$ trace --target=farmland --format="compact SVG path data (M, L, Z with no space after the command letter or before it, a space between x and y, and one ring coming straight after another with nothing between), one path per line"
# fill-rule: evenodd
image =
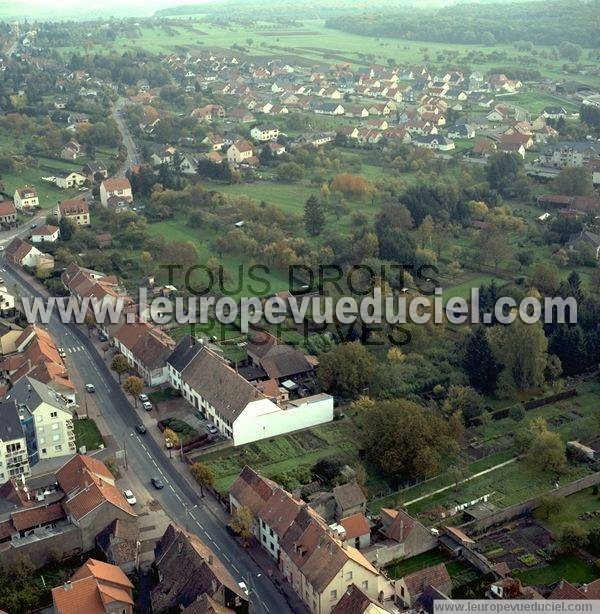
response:
M122 52L138 48L146 49L154 53L160 52L167 53L183 49L196 52L206 49L231 49L233 40L245 49L244 53L258 61L275 53L291 61L296 61L307 66L320 61L344 61L354 64L365 64L367 55L371 61L384 63L390 58L399 63L412 64L423 62L426 56L432 63L444 63L443 55L462 55L480 70L485 71L496 66L513 64L529 67L529 60L520 60L520 55L513 47L504 45L484 46L463 45L378 38L374 42L369 38L326 28L322 20L307 19L295 26L284 27L273 23L244 27L233 25L226 26L212 24L196 15L179 23L173 19L168 24L155 22L152 26L142 25L132 35L118 37L106 50ZM561 73L559 60L541 59L536 67L549 77L558 77ZM92 46L90 50L101 53L105 48ZM62 52L71 52L77 48L63 47Z

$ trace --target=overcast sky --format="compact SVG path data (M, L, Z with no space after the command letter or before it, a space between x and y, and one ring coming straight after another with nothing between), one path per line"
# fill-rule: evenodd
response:
M84 0L33 0L0 0L0 14L22 15L32 18L52 14L59 18L74 17L78 19L83 19L87 16L103 14L108 15L134 15L147 16L152 14L157 9L185 4L198 4L207 0Z

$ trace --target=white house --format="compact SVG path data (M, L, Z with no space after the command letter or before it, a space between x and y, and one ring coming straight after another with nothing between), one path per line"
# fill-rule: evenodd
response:
M13 198L16 209L23 210L39 207L39 197L36 188L31 186L24 186L26 187L16 189Z
M262 142L273 141L277 139L279 135L279 128L275 125L260 124L256 126L251 129L250 134L252 138L258 141Z
M133 198L131 185L129 181L126 177L113 177L103 181L100 186L100 199L103 206L107 207L111 204L113 200L121 202L122 201L128 203L133 202Z
M239 164L253 155L253 149L251 144L245 140L238 140L231 145L227 151L227 159L230 164Z
M31 239L32 243L55 242L60 238L60 231L59 227L52 225L44 225L37 228L32 232Z
M62 189L66 189L76 187L82 187L86 181L86 177L82 174L78 172L72 171L66 171L62 173L57 173L54 180L56 186Z
M184 398L215 425L224 436L231 438L236 446L328 422L333 419L333 397L326 394L320 394L295 400L276 401L265 394L262 390L245 379L208 347L204 346L183 367L170 363L170 377L171 383L177 382Z
M75 453L76 449L73 421L73 409L67 406L55 391L48 386L30 377L24 377L17 382L11 390L11 398L16 401L21 423L22 423L27 441L28 456L30 464L34 464L38 460L53 458Z

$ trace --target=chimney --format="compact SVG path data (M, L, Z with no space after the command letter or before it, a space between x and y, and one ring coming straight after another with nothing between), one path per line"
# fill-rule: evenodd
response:
M208 557L208 561L209 565L213 565L214 561L214 558L212 553L210 553Z
M581 588L582 592L586 593L588 589L588 585L587 584L583 584Z
M67 580L64 582L63 589L66 591L72 590L72 585L70 580Z

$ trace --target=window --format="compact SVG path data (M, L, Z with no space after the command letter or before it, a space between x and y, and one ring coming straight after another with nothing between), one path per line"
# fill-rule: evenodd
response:
M58 430L59 428L59 424L57 423L53 423L51 427L53 431L54 430Z
M366 580L362 582L362 589L364 590L368 590L368 580Z
M347 571L345 575L345 580L348 581L352 580L353 575L352 571Z
M55 418L59 415L58 414L55 410L54 412L51 412L50 415L51 418Z
M62 449L62 445L58 444L60 445L56 445L55 448L56 451L61 451Z
M401 597L404 597L405 593L405 590L403 586L402 587L401 585L400 590Z
M272 536L273 538L274 534L273 530L271 527L269 530L271 538Z
M331 590L330 595L330 599L331 601L335 601L337 598L337 590Z

